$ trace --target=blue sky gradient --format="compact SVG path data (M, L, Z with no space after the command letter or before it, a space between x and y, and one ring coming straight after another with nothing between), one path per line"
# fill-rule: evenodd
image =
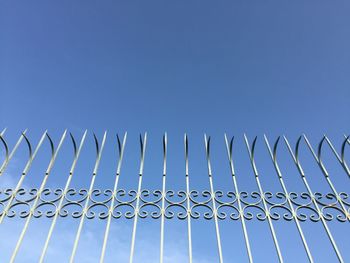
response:
M35 143L46 128L57 143L65 127L79 139L87 128L88 138L72 185L78 187L88 187L94 160L92 131L101 139L104 130L108 130L108 139L96 187L112 188L117 157L115 133L129 132L120 185L128 189L136 188L139 157L138 133L146 131L150 134L146 156L144 188L161 188L162 159L161 136L167 131L169 138L169 169L168 188L181 189L185 187L183 152L183 133L189 133L191 186L196 189L209 189L203 139L204 131L213 137L212 157L214 176L214 184L217 189L232 190L223 134L236 135L237 176L241 190L257 190L242 137L245 131L251 142L254 135L259 135L257 162L264 190L280 191L276 175L261 136L265 132L273 142L278 135L287 134L293 143L302 132L309 135L314 146L325 132L333 138L338 150L344 133L349 134L350 62L350 3L344 0L330 1L256 1L133 1L0 1L0 126L9 128L6 137L12 146L23 129L29 128L29 136ZM195 262L216 262L217 257L213 222L198 221L193 225ZM247 260L239 222L219 222L223 233L224 253L227 262L243 262ZM167 262L182 262L187 254L186 223L168 221L166 226ZM140 243L136 245L138 263L147 258L152 262L158 261L159 222L140 221ZM253 252L258 262L266 262L266 258L277 259L270 238L267 224L254 221L247 226L252 234ZM304 262L306 258L293 223L275 223L288 262ZM320 224L305 224L305 231L317 262L333 262L335 258ZM99 255L91 246L100 244L105 222L88 222L82 247L93 254L85 259L79 254L81 262L95 262ZM114 247L121 246L123 250L118 259L123 263L130 240L126 233L131 233L131 223L125 220L119 224L114 220L116 234L111 239L110 254ZM290 191L301 191L302 187L298 174L284 146L280 164ZM47 164L49 146L46 142L27 178L26 186L35 187L42 178ZM329 191L320 171L306 147L303 155L306 171L314 180L314 190ZM67 177L71 156L61 155L48 184L53 187L62 187ZM25 145L14 158L16 162L0 180L1 185L12 185L18 178L27 155ZM336 176L332 178L341 191L348 192L349 182L347 176L329 152L326 167ZM350 260L346 237L347 225L331 224L346 260ZM62 241L52 245L50 262L64 262L70 253L58 255L65 246L61 236L55 238ZM34 220L31 237L38 240L38 248L43 245L38 228L47 224L47 229L40 232L44 237L49 225L46 220L40 225ZM15 231L18 221L7 220L5 225L0 226L0 231ZM19 260L39 256L30 249L23 250ZM11 252L9 245L0 242L0 248L9 252L4 257L5 263ZM61 151L72 153L71 145L66 141ZM95 233L96 243L91 243L90 234ZM61 233L67 228L62 219ZM30 246L29 237L23 247ZM68 239L75 233L66 233Z
M210 1L179 1L168 3L160 1L137 1L132 3L119 1L94 2L46 1L27 2L23 1L1 1L0 43L1 60L0 65L2 99L1 108L1 124L16 129L27 127L57 128L68 127L102 129L119 129L143 131L205 132L224 131L239 133L246 131L254 134L264 132L290 133L311 132L345 132L349 121L348 108L350 68L349 5L346 1L269 1L263 2L223 1L215 4Z

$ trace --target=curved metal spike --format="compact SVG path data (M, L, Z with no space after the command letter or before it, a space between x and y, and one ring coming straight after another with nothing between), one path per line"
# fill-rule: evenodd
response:
M166 167L167 151L167 134L166 132L163 136L163 176L166 176Z
M1 135L4 135L7 129L7 127L3 129L1 133Z
M314 151L311 145L311 144L307 138L305 134L303 136L304 140L306 143L314 158L316 162L317 162L321 169L324 176L328 177L329 175L322 161L322 148L323 144L326 139L326 138L324 135L318 146L318 150L317 155Z
M188 137L186 133L184 136L185 151L185 156L187 160L188 157Z
M51 159L52 159L54 158L55 150L53 141L48 133L46 133L46 137L48 138L50 144L51 152Z
M233 146L234 136L232 136L229 143L228 142L227 136L226 133L224 135L225 141L227 148L229 160L230 161L232 160Z
M252 144L251 149L251 159L254 160L255 148L257 140L257 136L255 136L255 137Z
M143 143L142 136L140 133L139 138L140 143L141 157L143 154Z
M255 162L254 155L255 151L255 147L257 139L257 136L255 137L253 141L252 146L250 146L248 139L245 133L244 136L246 146L250 160L254 173L254 176L257 177L259 176Z
M302 137L302 136L299 137L297 141L295 147L295 148L294 152L287 138L283 134L283 138L290 154L295 164L299 171L301 176L302 176L304 179L305 175L299 160L299 148Z
M24 134L28 131L27 130L26 128L21 134L20 138L19 138L17 142L11 151L10 153L8 147L8 146L5 139L3 138L4 132L4 131L0 134L1 138L2 141L5 146L6 152L6 157L4 161L0 167L0 175L3 173L7 166L10 161L17 150L17 149L24 137L23 138L22 134Z
M0 135L0 139L3 144L5 148L5 158L4 163L7 162L8 162L9 158L9 151L8 146L5 140L1 134Z
M27 144L29 152L29 159L32 159L33 155L32 148L31 144L28 138L25 133L22 133L22 135L24 138Z
M166 132L163 136L163 156L166 157L167 151L167 134Z
M205 133L204 137L205 141L205 145L207 158L211 157L210 156L210 139L211 139L209 135L208 139Z
M119 155L121 155L121 143L119 135L117 133L116 137L117 136L118 150Z
M74 153L74 158L76 158L77 154L77 147L76 142L74 138L74 137L70 131L69 135L70 133L70 137L73 145Z
M321 160L322 156L322 147L324 143L325 139L326 141L326 136L324 135L321 140L318 146L318 150L317 155L318 158L320 163L322 163L322 158Z
M213 176L212 175L210 159L210 135L207 139L207 135L205 133L204 138L205 146L207 162L208 170L209 177Z
M275 169L277 173L277 175L282 181L282 174L279 168L279 166L277 160L277 151L278 145L280 138L280 136L279 135L275 142L272 151L267 137L264 133L264 136L265 144L267 148L272 161L274 165Z
M273 151L273 159L274 163L277 163L277 150L280 139L280 137L279 135L274 144Z
M325 139L327 143L331 149L333 153L339 162L342 163L341 160L340 156L339 155L333 145L330 140L327 136L324 137L326 137Z
M342 144L341 153L341 160L344 164L345 162L345 148L348 143L350 146L349 137L350 139L350 135L346 137Z
M234 136L232 136L230 142L230 146L229 144L230 148L230 156L232 160L233 146Z
M349 140L350 136L347 136L342 145L341 154L341 162L345 170L349 177L350 177L350 170L347 163L345 159L345 147L348 143L350 146L350 142Z
M298 166L300 166L299 155L299 151L300 145L302 138L302 136L300 136L297 141L295 147L295 160Z
M319 144L318 147L317 157L319 164L323 170L325 174L325 176L328 176L328 172L327 172L322 160L322 148L323 144L326 139L326 136L324 135Z
M166 132L163 136L163 152L164 156L166 156L167 150L167 134Z
M140 134L140 138L141 154L140 168L139 171L139 175L142 176L143 172L144 164L145 152L146 148L147 136L147 132L145 132L144 137L144 138L143 140Z
M99 155L99 153L100 152L98 140L95 133L93 133L94 141L95 143L96 153L97 159Z
M185 132L184 138L185 154L185 174L187 178L188 175L188 137L186 133Z

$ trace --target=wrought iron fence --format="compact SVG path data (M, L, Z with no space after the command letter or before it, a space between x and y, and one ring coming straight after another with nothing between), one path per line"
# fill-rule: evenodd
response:
M166 188L168 141L167 135L163 135L163 165L162 188L154 191L143 189L142 184L147 138L147 133L140 137L140 163L137 189L128 191L118 187L127 137L126 132L121 139L118 134L116 146L119 154L113 188L109 189L95 189L95 182L106 139L106 131L100 142L94 134L96 157L88 189L79 189L71 188L71 183L81 151L87 136L87 131L85 131L78 145L74 136L70 134L74 155L64 188L51 189L47 187L47 182L59 151L67 135L65 131L56 147L48 132L44 132L35 148L27 136L26 130L22 133L13 148L9 149L5 136L6 129L0 135L4 151L4 157L0 170L0 176L6 176L5 171L19 146L23 142L27 145L29 156L24 169L15 187L0 190L0 224L7 218L22 217L25 221L10 261L14 262L30 223L36 218L45 217L50 219L50 226L39 262L44 262L50 241L58 219L68 217L77 218L79 223L71 253L70 262L74 262L85 219L99 219L106 220L106 224L100 257L100 263L104 261L112 221L121 218L133 220L133 224L129 262L133 262L138 221L141 217L160 220L160 262L163 262L165 220L176 219L187 221L188 254L189 262L192 262L192 235L191 224L192 220L202 219L214 221L219 262L224 262L220 232L220 220L229 220L241 224L249 263L254 260L246 221L254 219L267 222L270 230L279 261L283 263L284 259L274 227L274 221L283 220L294 222L309 261L314 262L313 256L303 230L301 222L308 221L321 223L339 262L345 261L328 224L329 220L344 223L350 221L350 205L349 194L345 192L338 192L323 162L322 156L324 145L327 144L347 176L350 177L350 170L345 158L345 151L350 142L349 137L344 137L339 153L327 136L323 136L315 151L305 134L300 136L293 149L286 137L278 138L272 145L265 135L264 140L282 190L276 193L264 191L260 180L255 158L257 137L250 143L244 134L244 138L258 191L248 192L239 190L233 155L234 138L229 138L225 135L226 152L232 180L232 191L215 190L213 183L210 148L211 144L210 137L204 136L204 142L209 183L210 189L203 191L191 190L189 170L189 141L187 135L184 135L184 174L186 182L186 189L179 191L170 190ZM315 192L311 189L308 176L304 172L300 159L299 149L302 142L306 144L324 177L331 191L326 193ZM278 150L281 143L286 145L292 160L298 171L306 190L305 192L289 192L278 162ZM49 142L51 149L51 158L39 188L23 189L23 183L45 139Z

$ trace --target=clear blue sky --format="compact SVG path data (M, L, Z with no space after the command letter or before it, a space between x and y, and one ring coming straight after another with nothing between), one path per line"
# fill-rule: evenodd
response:
M173 164L170 182L183 189L183 159L182 136L187 131L194 146L193 159L201 159L193 165L193 186L208 188L202 138L204 131L213 136L218 158L216 170L221 174L214 179L218 187L225 188L229 178L223 140L223 132L238 136L242 152L246 154L242 141L243 131L250 136L266 133L273 139L279 134L288 134L294 142L296 137L304 132L311 136L313 144L326 132L339 143L344 133L349 133L350 121L349 109L350 87L350 3L344 0L298 1L183 1L0 1L0 126L9 128L8 137L14 141L22 129L29 128L31 137L37 139L42 131L47 128L57 142L63 129L67 128L79 137L86 128L101 137L104 130L109 131L110 154L100 170L112 173L116 167L112 144L114 133L129 131L130 148L126 171L137 175L137 134L148 130L152 147L147 154L156 158L149 158L149 179L145 184L158 189L161 181L161 134L167 130L173 153ZM211 262L216 255L215 248L210 249L203 243L204 233L194 244L198 262ZM313 250L320 263L327 252L315 236ZM186 236L179 234L180 253L186 253ZM84 163L85 174L77 174L77 178L86 178L92 168ZM136 176L131 184L127 177L121 181L126 185L136 187ZM294 253L286 238L284 250L291 255ZM224 248L230 259L234 255L228 243ZM250 173L247 177L253 178L249 165L242 165L242 170ZM345 183L341 184L347 191L349 184L345 174L341 174ZM197 231L202 233L208 225L198 223ZM242 241L238 257L246 257ZM240 222L235 222L235 228L241 236ZM156 260L158 255L156 243L152 257ZM158 225L141 233L153 230L158 234ZM101 181L100 185L111 185L111 181ZM128 249L129 238L121 243ZM262 224L265 228L264 236L269 234L266 224ZM266 171L274 173L270 164ZM92 148L92 137L90 132L89 143ZM228 223L224 223L224 229L230 229ZM29 180L28 185L35 184L35 180ZM265 162L269 161L264 148ZM249 184L241 177L242 185ZM213 235L210 243L216 245ZM293 166L292 177L297 175ZM258 242L265 242L262 235ZM296 251L302 251L299 243ZM71 150L67 142L66 151ZM160 242L156 237L152 242ZM231 237L222 237L228 241ZM301 261L306 255L300 255Z

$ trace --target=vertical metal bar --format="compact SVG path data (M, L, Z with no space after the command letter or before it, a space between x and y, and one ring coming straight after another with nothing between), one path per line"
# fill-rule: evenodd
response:
M29 149L29 157L24 169L22 172L21 176L6 206L3 211L2 215L0 217L0 225L4 219L5 216L7 215L13 200L16 196L16 195L22 184L30 168L32 163L36 156L38 151L42 144L44 140L47 133L47 131L45 131L42 136L37 145L33 154L30 142L24 133L21 135L24 137Z
M216 235L217 243L219 258L219 262L222 263L223 261L222 251L220 233L218 221L216 205L215 198L215 194L212 177L211 163L210 160L210 135L208 139L205 133L204 138L205 146L207 162L209 180L211 195L213 209L213 213L215 224Z
M2 175L6 168L8 164L12 158L20 144L24 137L23 135L27 132L27 129L23 131L21 135L11 152L12 153L9 153L6 159L2 164L0 168L0 176ZM5 145L6 149L7 147L5 140L4 141L3 136L5 132L5 130L3 130L0 135L0 139L2 140Z
M265 134L264 136L265 142L269 152L270 156L275 168L280 183L286 197L289 206L292 212L293 219L295 223L304 246L309 262L313 263L314 261L308 245L303 232L298 218L295 211L292 203L290 199L289 193L285 185L277 160L277 148L280 137L276 140L274 147L274 151L272 153L272 151L267 138Z
M312 191L310 187L306 178L306 176L302 168L298 157L299 153L299 147L301 139L301 137L299 137L298 142L297 140L295 151L295 155L286 137L284 136L283 136L286 144L294 162L302 178L302 180L308 192L315 207L317 211L321 221L324 227L328 237L332 245L337 257L339 261L340 262L344 262L344 261L338 248L329 228L316 201Z
M342 163L341 158L337 152L335 148L332 143L327 136L322 137L325 139L327 143L330 147L332 151L336 157L339 162Z
M141 157L139 173L138 188L137 193L136 204L134 220L131 244L130 256L129 261L131 263L133 262L134 253L135 241L137 226L139 211L139 206L141 191L142 183L142 179L144 164L144 159L146 146L147 140L147 133L145 133L143 141L141 135L140 136L141 153Z
M346 173L347 173L348 177L350 177L350 172L349 168L346 163L344 158L344 154L345 146L347 142L349 137L346 137L345 135L345 139L342 145L341 154L341 156L338 154L335 148L327 136L324 136L325 139L327 143L330 147L332 151L336 157L339 162L342 166Z
M342 145L341 154L341 162L344 169L348 175L349 178L350 176L350 170L345 159L345 148L348 143L350 146L350 139L349 141L350 136L345 136L344 134L345 139Z
M229 145L228 140L226 134L225 135L225 140L228 157L229 161L232 180L233 181L234 191L235 191L238 205L240 214L241 222L243 230L246 248L249 261L251 263L253 262L253 258L251 250L250 243L246 226L244 215L240 198L240 194L236 177L234 166L232 154L233 146L233 137L232 137Z
M161 222L160 241L160 263L163 263L164 251L164 233L165 213L165 204L166 186L166 182L167 162L167 134L165 133L163 137L163 167L162 186L162 194L161 213Z
M189 176L189 171L188 152L188 137L186 133L184 136L185 156L185 167L186 187L186 195L187 215L187 220L188 240L188 247L189 259L189 263L192 263L192 240L191 221L191 210L190 195Z
M107 223L105 231L102 249L100 259L100 263L104 262L105 255L110 228L111 221L114 207L115 198L118 186L119 179L121 170L121 166L123 158L125 145L126 143L127 133L125 133L123 138L123 142L121 145L119 137L117 134L118 147L119 151L119 156L115 180L113 191L113 197L111 201L109 212L107 220Z
M324 136L320 143L319 144L318 151L318 155L315 153L310 143L305 134L304 133L303 137L306 143L314 158L321 170L325 178L333 193L336 195L337 201L341 207L349 223L350 221L350 216L341 198L339 198L339 195L332 181L329 176L329 174L324 165L322 159L322 149L323 141L324 143L326 137Z
M246 135L244 133L244 137L252 167L257 185L262 199L268 222L273 239L277 253L279 261L279 262L283 262L283 258L280 249L279 245L275 231L270 215L263 190L259 179L259 175L256 166L254 158L254 151L257 138L256 136L253 142L251 150L249 144L249 143Z
M4 128L1 132L1 136L3 136L5 133L7 129L8 128Z
M36 206L40 199L41 194L45 186L52 169L58 153L61 147L66 136L67 130L65 130L58 145L56 150L55 151L53 143L49 135L46 132L46 135L50 142L52 153L51 159L47 169L43 180L35 198L29 214L27 218L24 226L20 235L13 253L11 257L10 262L13 263L15 259L28 227L35 210Z
M2 174L2 170L4 165L7 161L9 157L8 148L7 144L4 138L3 137L7 129L8 128L5 128L1 131L0 135L0 139L3 144L5 148L5 159L2 164L0 168L0 175Z
M88 207L90 198L92 193L95 181L103 150L106 139L107 131L105 131L104 134L101 145L101 148L99 149L98 141L94 133L94 138L96 146L96 150L97 154L95 164L89 189L87 199L86 199L82 214L77 232L74 243L73 248L70 259L70 263L73 263L75 258L76 252L80 238L81 233L84 222Z
M87 132L85 129L85 131L80 142L79 148L77 150L76 145L73 135L70 132L70 134L74 148L74 157L66 184L62 194L62 196L60 200L56 210L45 242L39 261L41 263L43 262L48 248L49 243L59 215L59 213L61 209L71 182L75 170L76 164L77 162L86 137Z

